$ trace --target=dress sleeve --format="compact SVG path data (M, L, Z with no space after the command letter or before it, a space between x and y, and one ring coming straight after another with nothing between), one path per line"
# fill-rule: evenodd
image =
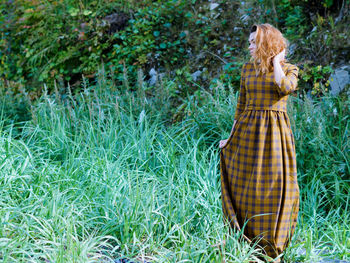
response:
M296 90L298 81L298 75L299 69L298 67L294 65L290 65L287 70L284 77L281 78L281 81L280 86L275 82L279 93L281 96L285 96L288 95Z
M245 78L245 64L244 64L241 71L240 87L239 96L238 98L236 110L234 118L235 120L239 120L238 119L243 111L244 111L246 102L246 97Z

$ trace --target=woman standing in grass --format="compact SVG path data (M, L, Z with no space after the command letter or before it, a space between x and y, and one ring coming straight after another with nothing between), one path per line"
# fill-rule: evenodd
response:
M243 231L245 238L250 241L258 240L269 258L274 258L276 262L280 262L284 250L287 246L295 230L299 208L299 189L297 181L297 170L294 140L286 107L288 95L297 89L298 67L285 62L285 50L288 44L281 32L269 24L253 25L249 38L251 60L242 66L240 92L232 130L228 139L220 141L220 163L223 216L228 219L232 227Z

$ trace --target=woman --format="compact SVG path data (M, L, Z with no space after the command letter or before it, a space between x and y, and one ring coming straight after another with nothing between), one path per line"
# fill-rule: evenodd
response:
M299 189L297 181L297 170L294 140L286 107L288 95L296 90L297 85L298 71L297 67L285 61L285 50L288 44L281 32L269 24L253 25L249 38L251 60L242 66L240 92L231 133L228 139L220 141L220 164L223 214L230 223L232 227L243 231L245 238L250 241L258 240L269 258L274 258L276 262L280 262L284 250L287 246L295 230L299 208Z

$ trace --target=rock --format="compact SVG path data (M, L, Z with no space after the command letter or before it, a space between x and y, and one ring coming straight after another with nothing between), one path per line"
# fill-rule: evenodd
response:
M345 65L339 68L342 70L345 70L349 72L350 74L350 65Z
M210 6L210 10L213 10L219 6L219 4L215 3L211 3Z
M149 71L149 75L152 77L149 79L149 85L152 86L156 84L157 80L157 73L155 69L153 68Z
M233 30L234 34L235 33L242 31L242 27L234 27Z
M149 73L151 76L156 75L157 75L157 73L155 69L153 67L149 72Z
M330 77L329 79L331 88L331 95L335 96L337 95L350 83L349 72L345 70L341 69L337 69Z
M104 18L102 19L108 22L110 26L109 31L108 33L111 34L123 29L127 26L129 18L129 17L126 13L122 12L118 12L107 16Z
M294 43L290 45L289 48L289 56L292 56L297 47L298 46Z
M202 73L199 69L198 71L194 72L192 75L193 80L196 81L197 81L197 79L201 74Z

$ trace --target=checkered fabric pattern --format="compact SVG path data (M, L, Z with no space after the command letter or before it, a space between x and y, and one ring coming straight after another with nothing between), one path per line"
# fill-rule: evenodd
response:
M240 92L235 115L236 123L234 130L225 147L220 150L220 162L222 203L224 218L229 221L232 227L243 231L246 238L251 241L260 239L259 244L264 248L267 255L274 258L281 254L288 244L294 232L297 221L297 217L299 210L299 189L297 181L297 169L294 139L286 109L288 95L297 89L298 68L291 64L285 63L282 68L286 76L282 78L280 87L275 82L273 72L257 76L253 64L249 62L242 67Z

